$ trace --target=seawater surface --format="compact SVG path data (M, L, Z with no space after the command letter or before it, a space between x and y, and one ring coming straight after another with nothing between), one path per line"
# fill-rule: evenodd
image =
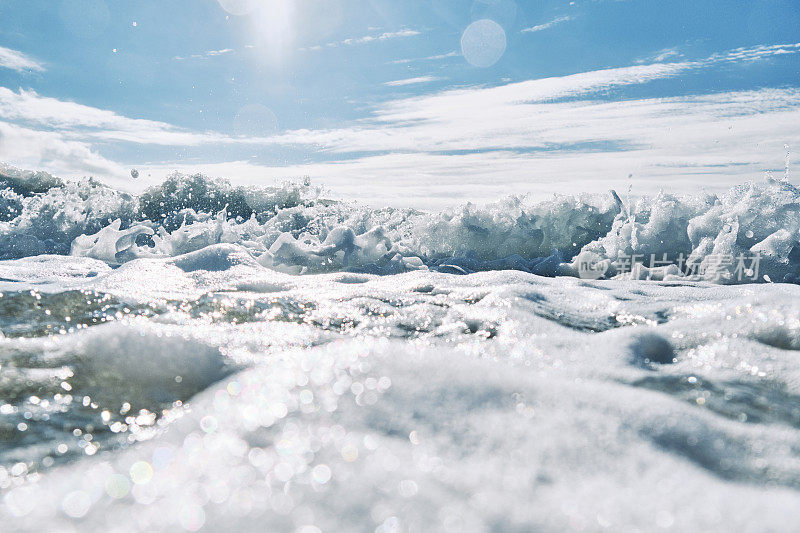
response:
M0 226L0 443L0 519L8 531L597 531L606 530L777 531L800 520L800 287L792 283L735 283L732 276L709 279L679 269L647 265L635 276L619 274L621 256L633 253L682 253L702 261L717 254L759 253L763 260L758 281L796 279L799 213L798 191L787 182L771 181L736 188L726 197L656 198L622 203L618 198L555 198L551 203L530 205L520 198L438 214L393 209L375 210L323 199L306 184L241 190L207 178L178 176L136 198L92 182L63 183L48 175L4 170L7 217ZM588 254L608 268L602 280L575 278L578 257Z

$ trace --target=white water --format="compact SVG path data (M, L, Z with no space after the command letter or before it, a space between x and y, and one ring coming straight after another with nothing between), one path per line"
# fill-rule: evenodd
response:
M21 176L4 195L22 213L2 223L0 274L0 406L0 519L11 531L372 531L603 530L782 531L800 516L800 331L799 288L791 283L722 285L689 278L675 268L656 273L666 281L536 276L576 273L578 251L609 263L628 253L634 228L636 253L684 253L704 260L716 253L763 252L762 273L779 280L797 274L798 191L784 181L737 187L724 197L639 199L624 216L613 198L561 198L534 206L519 198L440 214L368 209L343 202L322 202L312 187L297 185L254 192L204 180L203 206L192 191L131 197L87 182L32 192L36 178Z
M200 176L173 175L166 183L137 197L110 189L90 180L65 183L43 173L32 174L5 167L0 176L7 185L0 198L5 204L5 220L0 222L0 258L13 258L52 253L96 258L115 266L140 257L172 257L224 242L243 246L261 265L292 274L348 270L388 275L420 268L461 272L514 268L543 275L578 275L581 259L604 264L606 277L692 278L725 283L775 281L795 281L800 271L800 191L786 180L768 179L735 187L724 195L675 196L664 193L652 198L627 199L625 206L615 193L603 196L555 196L551 201L535 203L514 195L484 207L470 205L440 213L426 213L405 209L371 209L352 202L323 200L320 191L307 184L292 184L271 188L243 188ZM743 276L737 257L750 263L758 256L756 272ZM641 263L642 268L631 268L631 263Z

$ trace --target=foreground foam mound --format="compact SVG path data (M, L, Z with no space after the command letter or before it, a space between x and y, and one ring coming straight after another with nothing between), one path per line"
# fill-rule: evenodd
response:
M790 285L728 286L629 281L588 282L569 277L547 278L518 271L484 272L465 277L421 270L391 276L345 273L291 276L260 266L241 245L219 244L173 258L140 258L81 282L89 310L104 309L111 323L77 324L59 334L0 338L0 518L6 531L540 531L779 531L800 518L800 371L797 363L800 287ZM76 290L52 255L32 268L29 259L4 263L5 272L18 262L17 282L65 278L73 289L36 298L35 291L6 292L3 298L29 302L43 322L70 310L77 323ZM275 292L258 292L240 282L281 280ZM145 304L155 313L135 313Z
M664 193L624 204L615 193L604 196L558 197L539 203L523 197L512 197L481 207L469 204L437 214L405 209L373 209L351 202L320 200L320 191L306 183L267 187L236 187L223 180L177 174L137 197L116 191L89 180L76 183L53 182L33 174L6 169L1 181L0 206L4 206L5 220L0 221L0 259L46 254L67 254L98 259L115 266L137 258L173 257L218 244L238 244L263 266L292 274L350 271L385 275L425 268L458 274L489 270L516 269L547 276L568 275L594 279L618 277L663 280L691 279L725 283L797 281L800 274L800 191L788 182L772 179L734 187L725 195L676 196Z

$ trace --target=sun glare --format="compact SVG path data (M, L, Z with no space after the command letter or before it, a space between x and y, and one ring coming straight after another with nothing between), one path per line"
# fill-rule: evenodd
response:
M258 57L267 63L277 66L284 63L296 37L295 5L293 0L218 0L221 7L231 15L247 18L250 24L250 43L258 53Z

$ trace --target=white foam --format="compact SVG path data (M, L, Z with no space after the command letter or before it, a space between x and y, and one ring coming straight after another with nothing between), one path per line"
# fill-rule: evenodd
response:
M84 286L147 301L169 294L181 301L173 310L152 320L136 319L44 339L1 340L2 367L69 368L74 395L88 394L103 410L126 400L149 409L180 397L185 403L182 418L169 419L145 442L114 452L103 452L43 473L37 483L7 486L0 508L0 516L10 531L68 530L79 513L82 528L112 531L121 516L136 517L125 523L126 530L166 531L201 525L210 530L294 530L311 524L323 530L405 529L432 530L646 530L667 525L679 530L781 529L800 509L796 482L800 467L794 444L800 436L796 407L800 386L797 353L800 319L794 304L800 288L790 285L730 286L620 280L590 282L573 278L545 278L518 271L486 272L461 277L424 270L389 276L338 273L293 277L261 266L243 245L220 244L174 258L135 258ZM278 283L279 293L255 294L247 283ZM242 324L224 315L230 311L252 317ZM249 367L227 376L232 360ZM345 236L331 241L337 247L352 241Z
M547 275L578 275L578 253L594 254L597 262L607 261L606 278L618 275L663 279L686 277L726 283L762 281L765 275L776 281L794 281L800 271L800 216L796 209L800 192L788 182L772 179L736 187L724 195L676 196L664 193L625 204L616 196L557 197L541 203L514 196L482 207L469 205L439 213L426 213L405 209L372 209L354 203L319 200L319 191L306 183L264 188L236 188L223 180L177 175L136 198L88 181L55 185L44 192L23 197L10 189L2 194L13 218L0 223L0 256L9 258L51 253L62 253L98 258L113 265L139 258L176 256L217 244L240 244L264 266L296 275L346 270L388 274L425 267L457 272L514 268ZM736 257L751 260L758 256L759 274L748 277L737 271ZM665 259L678 269L657 264ZM19 178L7 177L13 189Z

